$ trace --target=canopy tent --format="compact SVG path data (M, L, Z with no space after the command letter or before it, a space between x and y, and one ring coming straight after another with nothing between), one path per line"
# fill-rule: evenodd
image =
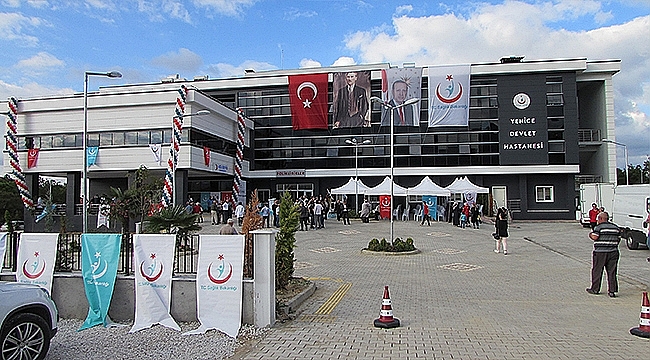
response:
M380 184L374 187L370 188L365 191L365 195L390 195L391 191L390 190L390 185L391 181L388 175ZM394 184L393 189L393 196L407 196L407 189L397 184Z
M433 182L428 176L425 176L419 184L413 187L407 189L408 195L420 195L443 196L450 196L450 191L446 189L441 187Z
M347 183L340 187L330 190L331 195L342 194L344 195L349 194L356 194L357 190L357 186L358 186L358 194L363 194L370 188L359 179L356 186L355 183L355 179L351 177Z
M456 193L465 193L469 192L484 193L490 193L488 188L481 187L474 184L465 176L461 178L457 178L448 186L444 188L448 190L453 194Z

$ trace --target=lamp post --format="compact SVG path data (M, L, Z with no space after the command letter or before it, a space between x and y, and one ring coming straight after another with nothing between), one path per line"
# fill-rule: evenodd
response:
M629 185L629 181L628 162L628 153L627 146L624 144L614 141L610 139L602 139L603 144L604 143L611 143L616 145L623 146L624 150L625 165L626 185Z
M121 78L122 74L119 71L103 72L85 71L84 76L84 98L83 109L84 123L82 144L83 150L83 187L82 210L82 214L83 218L82 223L82 229L83 233L87 233L87 216L88 194L89 187L88 176L87 152L88 114L88 82L89 76L100 76L112 78Z
M373 96L369 100L379 103L390 111L390 177L391 181L390 188L390 238L391 244L393 243L394 229L393 209L394 185L394 148L393 150L394 142L394 111L405 106L415 104L421 100L418 98L411 98L398 105L392 105L378 97Z
M368 139L364 140L360 144L355 137L351 139L345 140L345 143L355 146L355 206L356 212L358 215L359 211L358 202L358 146L361 145L366 145L371 143L372 141Z
M176 181L175 174L177 166L177 162L174 162L172 169L172 194L171 205L174 206L176 197ZM181 119L187 117L198 116L209 115L211 111L204 109L196 112L197 113L192 113L181 116L183 117L178 116L174 116L173 119ZM172 150L174 147L174 143L176 140L174 136L174 131L175 129L173 121L172 124L172 129L170 143ZM178 145L180 148L180 141Z

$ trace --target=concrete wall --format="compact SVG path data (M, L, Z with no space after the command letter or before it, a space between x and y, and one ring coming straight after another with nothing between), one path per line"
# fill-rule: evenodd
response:
M61 319L85 319L88 313L88 304L85 294L82 278L80 273L65 274L59 273L54 275L52 291L52 297L56 303ZM171 315L177 322L188 322L197 321L196 306L196 285L194 277L178 277L172 279ZM128 322L134 320L135 312L135 280L133 276L118 276L115 286L109 312L111 319L117 322ZM253 280L242 280L242 323L247 324L254 324L254 309ZM15 281L14 274L0 274L0 279L4 281Z

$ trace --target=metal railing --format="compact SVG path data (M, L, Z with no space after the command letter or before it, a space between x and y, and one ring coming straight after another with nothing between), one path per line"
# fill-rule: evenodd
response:
M82 267L81 246L81 233L68 233L59 235L56 257L55 272L80 272ZM195 274L198 266L198 248L199 234L195 234L183 239L177 239L177 243L174 251L174 266L173 275L190 274ZM125 275L132 275L135 270L133 252L133 239L132 234L123 234L118 267L118 274ZM18 247L21 232L9 233L2 269L15 272L17 268L17 259Z
M578 132L578 141L581 142L601 142L602 138L601 137L601 133L600 129L579 129Z

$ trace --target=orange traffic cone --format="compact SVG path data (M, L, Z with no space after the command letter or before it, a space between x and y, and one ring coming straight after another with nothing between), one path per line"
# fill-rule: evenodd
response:
M379 318L374 320L374 326L384 328L392 328L400 326L400 321L396 318L393 317L393 313L392 309L391 300L389 294L388 286L385 286L381 309Z
M643 297L640 318L640 323L639 327L637 327L630 329L630 333L637 336L646 338L650 338L650 302L648 298L648 293L643 291Z

